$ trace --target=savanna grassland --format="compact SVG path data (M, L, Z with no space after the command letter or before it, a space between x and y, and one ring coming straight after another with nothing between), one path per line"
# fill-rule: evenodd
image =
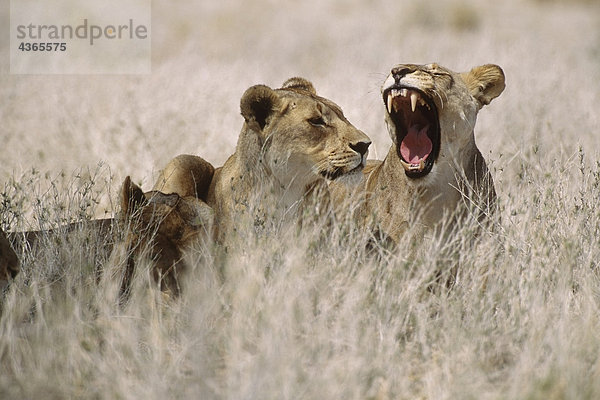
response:
M427 63L435 61L456 71L491 62L505 69L507 90L479 115L475 138L494 175L500 210L493 218L495 228L472 243L473 226L467 224L447 242L402 243L394 253L365 251L364 234L350 224L337 227L324 236L320 225L258 235L252 228L224 261L214 258L210 246L200 246L188 255L195 262L180 300L165 299L153 286L148 265L141 265L129 303L118 306L118 285L97 272L117 270L123 261L102 251L105 239L84 231L68 237L60 231L43 236L34 251L19 252L23 269L0 299L0 399L541 399L600 399L600 8L596 1L472 0L414 1L291 1L152 2L152 73L148 75L10 75L8 68L8 38L0 37L2 57L0 80L0 227L6 231L49 229L68 222L113 215L119 210L118 189L127 174L148 191L162 166L177 153L197 154L220 166L233 151L242 122L238 102L245 89L260 82L276 88L290 76L307 77L320 94L340 104L349 120L373 139L369 157L382 159L390 146L379 88L392 66L401 62ZM9 22L7 3L0 8L3 26Z

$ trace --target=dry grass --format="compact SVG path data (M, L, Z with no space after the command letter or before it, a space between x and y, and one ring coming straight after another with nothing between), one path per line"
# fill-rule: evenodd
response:
M352 122L375 140L371 156L382 159L389 145L378 88L391 66L400 62L437 62L457 70L492 61L504 67L508 89L481 113L476 131L479 147L491 163L500 203L496 232L484 235L475 247L468 246L471 227L466 225L451 243L404 243L396 254L366 254L363 235L348 224L322 238L319 227L259 236L249 229L245 242L224 261L197 262L180 301L167 301L151 287L148 268L141 270L129 305L117 307L117 286L109 279L95 279L97 267L114 268L119 262L100 253L101 240L92 240L84 233L68 241L60 233L46 238L34 253L23 254L23 270L2 300L0 322L0 398L76 398L381 399L592 399L600 397L600 245L600 174L598 129L600 125L600 11L593 2L483 1L347 1L280 3L259 0L192 3L153 2L153 74L146 76L19 76L0 74L1 205L0 222L4 230L37 229L114 212L119 184L129 173L148 190L160 167L178 153L200 154L218 166L232 153L240 127L239 98L245 89L256 82L276 86L294 74L311 78L320 94L337 102ZM441 272L442 279L454 270L458 280L451 289L435 284ZM203 261L207 249L200 248L189 256ZM7 41L0 42L0 52L7 54Z

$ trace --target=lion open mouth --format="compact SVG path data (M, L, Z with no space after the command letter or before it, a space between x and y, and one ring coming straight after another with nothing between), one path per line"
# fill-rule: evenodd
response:
M419 178L429 174L438 156L440 144L440 130L437 109L433 101L422 92L416 89L404 87L393 87L386 90L383 95L390 119L394 127L398 146L398 154L407 176L411 178Z

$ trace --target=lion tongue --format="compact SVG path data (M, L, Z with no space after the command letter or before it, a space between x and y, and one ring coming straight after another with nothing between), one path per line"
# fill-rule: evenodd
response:
M431 152L433 147L432 143L427 134L429 126L428 125L419 131L414 125L409 128L408 132L401 143L400 150L402 158L411 164L419 164L423 159L423 161L428 157Z

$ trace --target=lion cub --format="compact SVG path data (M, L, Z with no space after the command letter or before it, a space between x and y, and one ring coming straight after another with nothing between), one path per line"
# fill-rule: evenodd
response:
M155 190L145 193L127 177L123 184L121 192L121 222L125 224L125 237L121 246L127 253L125 270L121 286L121 295L126 297L129 292L139 257L144 255L153 262L152 275L162 290L176 297L181 293L182 276L189 268L186 255L191 246L201 242L209 243L213 238L214 212L205 202L194 195L180 195L176 193L166 194Z

